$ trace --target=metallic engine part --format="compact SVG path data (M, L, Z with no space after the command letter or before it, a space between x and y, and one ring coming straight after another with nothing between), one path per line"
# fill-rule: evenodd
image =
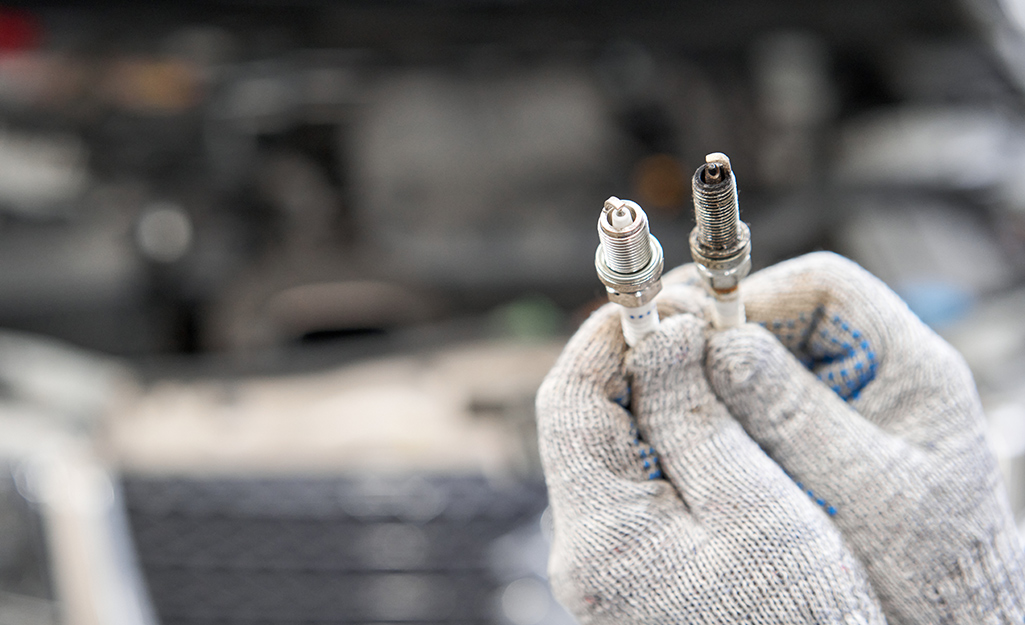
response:
M661 290L661 276L663 265L663 255L660 243L650 234L647 218L643 210L636 203L611 197L605 203L598 225L600 243L596 251L595 263L599 278L605 285L610 300L620 305L619 309L624 337L628 346L633 346L659 327L659 317L654 298Z
M750 272L750 230L739 218L736 181L728 156L719 152L706 155L706 163L697 169L692 180L696 225L690 236L691 253L700 274L718 302L712 319L717 327L730 327L745 321L737 289L740 281Z
M598 224L599 244L595 257L595 266L599 278L606 287L610 301L631 308L639 307L652 301L662 288L660 280L663 268L663 251L657 239L650 234L647 216L638 204L612 196L606 200Z

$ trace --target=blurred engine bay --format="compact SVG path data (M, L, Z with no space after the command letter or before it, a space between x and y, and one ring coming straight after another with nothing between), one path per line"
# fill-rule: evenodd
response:
M687 3L666 7L658 3L473 3L455 2L280 6L106 7L2 12L6 51L0 60L0 211L0 322L120 355L247 350L474 316L531 293L572 311L597 293L590 269L594 207L613 190L636 199L648 210L672 266L685 260L690 170L712 146L729 152L744 175L743 214L758 232L760 266L821 246L871 260L890 282L914 282L920 276L886 275L904 259L876 258L877 230L903 240L969 232L966 254L990 265L977 285L955 274L951 287L973 296L1013 284L1021 274L1021 216L1025 190L1017 172L1025 156L1014 24L997 14L1001 6L919 3L791 3L764 9L737 2L712 13ZM929 269L934 259L917 251L908 253ZM917 221L941 222L925 235Z
M0 549L0 614L27 623L58 623L57 601L69 622L345 622L570 623L544 587L543 488L536 457L532 396L567 334L605 295L594 275L595 215L610 194L641 203L672 267L689 260L690 174L708 151L727 151L743 183L739 204L755 240L754 269L818 248L845 253L890 284L922 318L962 350L974 369L1019 519L1025 499L1025 1L1005 0L721 3L441 0L381 2L83 4L0 9L0 327L1 451L9 469L0 481L12 543ZM75 541L87 535L110 556L106 577L82 581L90 559ZM73 617L105 601L83 597L147 586L100 619ZM474 598L454 612L445 593ZM67 492L94 493L79 508Z

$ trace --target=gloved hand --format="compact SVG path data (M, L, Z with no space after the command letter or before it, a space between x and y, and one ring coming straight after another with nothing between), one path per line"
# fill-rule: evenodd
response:
M677 286L673 309L663 308L661 314L680 313L663 321L661 329L627 354L617 311L608 305L593 315L570 341L540 390L537 402L539 438L555 529L549 568L551 584L559 600L584 623L705 624L880 624L885 622L862 567L851 554L827 515L753 442L712 393L704 372L706 322L691 313L699 310L703 292L690 286ZM632 390L633 412L623 407ZM634 383L628 390L628 369Z
M1022 623L1025 619L1025 581L1022 552L996 464L985 442L983 415L970 372L958 353L919 321L893 292L858 266L836 255L820 253L799 258L753 274L742 286L748 317L766 328L750 325L711 336L705 369L717 394L749 434L816 502L834 513L833 521L865 567L891 624L937 624Z

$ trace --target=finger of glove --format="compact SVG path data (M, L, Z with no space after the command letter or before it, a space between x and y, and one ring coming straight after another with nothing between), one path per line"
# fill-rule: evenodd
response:
M562 514L590 515L593 511L615 506L647 505L652 497L672 497L665 485L656 480L651 467L644 468L648 447L639 444L632 416L624 406L629 399L623 361L626 350L617 306L607 305L595 312L570 340L538 391L536 409L540 453L551 500Z
M639 429L647 442L657 451L662 468L695 518L701 521L714 521L716 516L736 516L736 503L741 501L774 509L794 496L794 485L748 436L715 395L705 376L704 363L706 322L691 315L683 314L665 320L657 333L648 337L633 349L627 358L627 369L632 374L633 406Z
M706 311L710 309L711 297L707 290L700 284L695 284L684 281L663 283L663 289L656 299L660 314L660 318L665 319L671 316L684 313L703 319L706 317ZM691 269L694 265L687 265L679 269Z
M693 263L686 263L675 268L662 275L662 282L664 286L683 285L687 285L702 288L704 287L697 269L697 266Z
M875 506L899 495L900 479L890 479L899 467L915 466L921 451L867 420L810 372L771 334L759 326L746 325L719 333L711 337L706 362L708 376L716 393L747 432L792 479L800 483L817 502L833 513L849 505L864 506L858 498L871 491Z
M962 358L919 320L891 289L853 262L831 253L814 253L759 271L743 283L742 290L748 319L767 328L838 396L851 402L865 418L892 433L900 435L923 446L934 446L946 437L965 429L965 418L978 422L977 402L971 376Z

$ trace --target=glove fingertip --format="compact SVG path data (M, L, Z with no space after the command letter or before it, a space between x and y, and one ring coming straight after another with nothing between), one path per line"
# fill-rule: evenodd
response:
M628 371L637 375L646 376L654 374L664 374L675 368L700 359L704 348L704 330L708 323L691 314L683 313L663 319L657 331L649 335L628 353L626 365Z
M665 286L656 301L658 305L660 317L664 319L680 314L690 314L699 318L704 318L710 296L701 286L680 283Z
M759 387L766 379L784 375L788 369L793 358L786 349L770 332L759 326L752 324L746 325L717 333L710 338L706 361L706 366L709 379L719 396L740 391L748 392Z
M560 361L573 361L579 366L599 365L610 359L621 359L626 347L625 340L620 326L618 306L613 304L605 304L593 312L581 325L567 343L560 357Z

